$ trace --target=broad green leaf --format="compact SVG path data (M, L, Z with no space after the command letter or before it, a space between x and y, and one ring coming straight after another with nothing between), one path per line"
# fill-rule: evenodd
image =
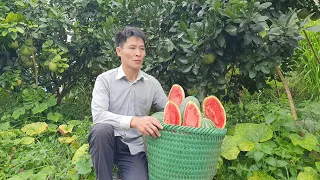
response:
M238 147L238 141L235 136L230 136L226 135L222 143L221 150L221 156L228 160L232 160L237 159L237 157L240 152L239 148Z
M250 180L275 180L272 176L268 175L268 173L264 171L254 171L252 176L247 179Z
M35 122L37 123L26 124L21 130L27 134L27 135L31 136L40 134L46 131L48 127L48 124L44 122Z
M77 140L78 139L76 135L71 136L73 137L62 137L58 138L58 141L63 144L68 144L72 143L72 142Z
M13 40L16 40L18 36L16 32L11 32L10 35Z
M305 149L310 150L308 151L314 150L319 151L318 143L317 139L314 135L310 133L306 133L305 136L306 137L302 137L297 134L290 134L289 137L294 145L298 145Z
M0 132L3 131L9 130L11 128L10 123L11 122L4 122L6 123L2 123L0 126Z
M51 40L47 40L44 44L43 42L42 48L46 48L50 47L53 43L53 41Z
M272 166L276 166L276 159L273 157L269 157L265 159L265 162L270 165Z
M225 47L226 43L224 35L223 35L221 32L217 38L217 41L220 47Z
M81 157L76 163L76 167L78 175L79 174L87 174L91 172L92 170L92 160L91 162L90 158Z
M277 167L284 167L289 163L287 161L283 160L278 160L276 161Z
M56 105L57 103L57 101L55 97L54 96L50 96L47 100L46 103L48 107L52 107Z
M242 123L240 123L236 125L235 128L234 136L239 136L239 142L243 141L260 142L264 142L271 139L273 134L273 132L271 128L268 125L264 124L243 123Z
M246 141L242 141L241 143L240 141L238 145L240 150L243 151L249 151L253 149L258 143L256 142Z
M35 106L32 110L33 114L35 114L40 113L44 111L48 108L46 103L40 103L42 104L38 103L35 103Z
M6 130L8 131L4 131L0 132L0 138L3 139L11 139L16 138L18 134L18 130Z
M6 36L8 34L8 30L6 29L4 29L1 34L3 35L1 36Z
M264 154L263 152L259 151L255 151L253 154L254 159L257 163L258 162L263 158Z
M48 130L51 132L57 132L58 130L57 131L58 126L54 124L48 124Z
M57 112L54 113L50 112L47 114L47 119L52 121L57 122L63 118L63 115Z
M250 69L249 72L249 77L252 79L256 77L257 71L254 69Z
M23 33L25 32L23 28L20 27L16 27L17 31L21 33L21 34L25 34Z
M77 162L81 156L84 156L88 154L89 144L83 144L75 153L72 159L72 164L76 164Z
M63 135L65 135L71 132L72 132L74 125L69 125L63 124L58 127L58 131Z
M267 124L271 124L275 119L276 121L276 116L272 113L270 113L265 116L265 120Z
M26 180L30 178L32 178L33 174L33 170L32 169L30 170L24 171L16 175L15 175L8 179L6 180Z
M20 116L25 114L25 109L26 108L22 107L17 109L13 112L12 116L14 119L18 119Z
M315 170L311 167L304 167L304 171L299 172L298 177L297 175L297 180L319 180L320 178L320 177L316 170Z
M258 6L258 9L261 10L265 9L271 6L273 4L270 2L265 2L267 3L263 3Z
M76 126L81 124L82 122L79 120L71 120L67 122L68 125L72 125Z
M21 138L21 139L20 143L26 145L28 145L34 143L35 139L36 138L30 137L25 137Z
M232 25L228 25L225 29L226 32L233 36L236 36L237 34L237 28L236 27Z

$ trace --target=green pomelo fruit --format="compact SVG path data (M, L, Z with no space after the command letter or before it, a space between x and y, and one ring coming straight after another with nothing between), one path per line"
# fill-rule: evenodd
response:
M56 72L58 69L58 68L57 64L51 61L48 66L50 71L52 72Z
M32 49L26 46L22 46L20 50L20 54L23 56L27 57L32 55Z
M180 85L176 84L175 84L171 87L168 98L169 101L173 101L177 106L181 106L180 105L184 99L185 98L185 94L183 89Z
M196 128L201 127L202 123L202 119L200 110L196 104L191 101L190 101L186 104L183 117L183 126L187 126L194 127Z
M165 106L164 112L163 121L165 124L177 125L181 125L182 121L181 122L181 117L178 106L172 101L168 101Z
M17 81L17 86L21 86L22 84L22 80L20 79L18 80Z
M18 41L15 41L11 42L11 44L9 46L14 49L16 49L20 46L19 45Z
M224 128L226 124L226 115L225 110L223 106L218 98L214 96L208 96L203 100L202 109L203 107L203 112L206 118L210 119L216 126L218 128Z
M164 117L164 112L156 112L151 115L151 116L155 118L161 122L161 123L165 122L163 121Z
M20 63L23 67L27 69L27 68L31 68L33 65L33 61L29 58L22 56L20 58Z
M203 57L203 63L206 64L212 64L215 60L216 56L213 54L205 54Z
M184 111L186 106L189 101L190 101L196 104L199 109L200 109L200 103L196 97L192 96L189 96L185 98L182 102L179 107L181 115L183 116L184 115Z

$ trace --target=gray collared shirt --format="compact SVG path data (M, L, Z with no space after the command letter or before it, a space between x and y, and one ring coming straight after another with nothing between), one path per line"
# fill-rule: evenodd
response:
M130 127L130 122L133 116L139 117L148 115L152 105L159 111L162 111L168 99L163 89L158 80L151 76L140 70L136 80L132 83L127 79L121 65L120 67L110 70L99 75L96 80L92 95L91 107L94 124L103 123L108 123L115 129L115 136L121 136L124 143L128 145L131 154L135 154L144 151L144 147L142 135L139 131Z

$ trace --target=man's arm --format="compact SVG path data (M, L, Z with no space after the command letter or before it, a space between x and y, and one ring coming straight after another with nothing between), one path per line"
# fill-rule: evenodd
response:
M102 123L106 123L110 124L113 128L117 130L122 129L129 129L130 127L130 122L132 118L132 116L126 116L113 113L109 111L109 105L110 101L109 92L110 88L106 80L105 80L100 76L98 76L96 80L92 95L91 109L92 113L93 121L94 124Z
M155 87L155 95L153 99L153 104L157 110L158 111L163 111L166 103L167 103L168 99L168 98L163 89L161 85L158 80L156 80Z

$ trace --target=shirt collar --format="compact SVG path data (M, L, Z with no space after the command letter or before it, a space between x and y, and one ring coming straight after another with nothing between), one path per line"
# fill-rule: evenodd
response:
M126 76L124 71L122 67L122 65L120 65L120 67L118 69L118 73L116 77L117 80L122 78ZM145 76L143 74L141 70L139 70L138 75L136 81L140 80L141 78L145 80L147 80L149 79Z

